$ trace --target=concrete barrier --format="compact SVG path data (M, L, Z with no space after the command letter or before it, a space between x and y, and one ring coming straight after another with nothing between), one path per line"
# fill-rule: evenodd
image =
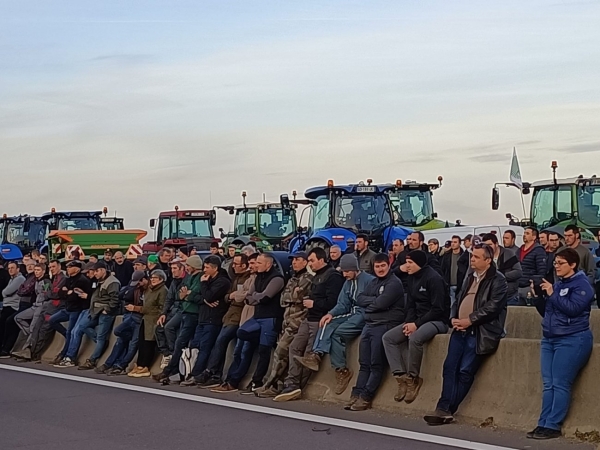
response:
M507 329L510 337L503 339L497 352L486 360L477 376L473 388L457 414L460 419L477 425L492 416L497 426L527 430L534 429L541 407L542 389L540 363L540 345L541 331L535 331L535 323L540 328L540 319L534 308L510 308ZM374 402L374 408L414 416L419 416L434 409L441 392L443 363L446 356L450 335L439 335L426 348L422 369L424 383L417 400L411 405L395 402L396 382L388 372ZM596 343L588 366L582 372L575 385L570 412L564 427L566 434L573 434L575 430L590 431L600 429L600 383L598 379L600 371L600 344ZM355 375L346 392L341 397L334 394L335 379L334 372L330 367L328 358L324 359L320 372L312 376L304 394L304 398L315 401L341 403L348 400L358 372L358 338L349 346L347 354L349 365ZM46 361L53 359L63 346L64 339L58 333L42 358ZM78 359L83 362L93 352L93 344L85 336ZM592 317L593 327L600 333L600 311L594 311ZM101 362L107 358L116 338L111 334L110 346L103 356ZM153 367L154 372L158 372L158 359ZM232 346L227 357L230 362ZM114 325L121 322L120 316Z

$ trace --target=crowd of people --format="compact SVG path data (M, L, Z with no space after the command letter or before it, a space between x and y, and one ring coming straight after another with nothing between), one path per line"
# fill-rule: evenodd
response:
M582 245L578 228L568 226L564 236L526 228L520 248L515 245L515 234L509 230L500 238L494 234L453 238L442 247L434 238L426 243L423 234L415 231L404 240L395 240L388 254L370 250L368 236L357 235L353 248L344 252L336 245L327 252L320 247L290 255L292 272L284 274L273 255L251 246L222 249L213 244L209 255L202 257L193 250L164 248L156 255L142 256L131 262L119 252L106 251L102 259L95 256L87 262L69 261L64 274L60 263L35 254L25 258L22 265L12 261L1 269L0 357L39 362L55 331L65 337L64 345L51 364L58 368L76 367L111 376L125 375L135 378L150 378L165 385L176 381L185 387L197 386L221 394L237 392L282 402L300 399L312 373L319 371L327 354L336 380L334 392L341 396L354 378L345 350L352 340L359 339L359 372L345 408L354 412L370 409L388 367L397 382L396 402L414 403L423 384L421 369L425 345L437 335L452 332L443 369L442 391L436 410L424 418L429 425L449 424L469 391L482 362L496 351L503 336L507 305L534 305L543 317L542 365L543 405L538 427L527 435L538 440L558 437L568 410L571 386L591 354L593 340L589 325L595 278L592 253ZM95 344L90 356L80 361L83 335ZM104 363L99 363L107 349L111 331L117 339ZM227 349L234 343L233 357L227 366ZM160 370L151 372L158 353L160 357ZM255 353L258 362L249 374ZM123 320L112 329L118 315ZM251 375L248 385L241 383Z

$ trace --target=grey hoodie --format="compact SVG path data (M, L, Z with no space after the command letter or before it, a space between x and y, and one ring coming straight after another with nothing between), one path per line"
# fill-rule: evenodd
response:
M11 278L7 286L2 292L3 300L3 308L10 307L16 311L19 309L20 298L17 294L18 290L25 281L25 277L20 273Z

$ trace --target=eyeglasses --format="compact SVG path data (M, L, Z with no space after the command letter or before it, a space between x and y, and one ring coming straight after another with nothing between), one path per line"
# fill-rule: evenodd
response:
M552 265L556 267L561 266L569 263L565 261L563 261L555 260Z

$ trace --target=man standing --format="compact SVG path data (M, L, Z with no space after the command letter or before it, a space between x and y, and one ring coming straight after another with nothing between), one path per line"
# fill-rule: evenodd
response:
M546 251L537 243L538 233L537 229L530 227L524 229L523 241L524 243L519 250L517 255L521 264L522 274L518 284L519 301L519 305L523 306L527 305L531 302L530 285L532 280L537 287L541 284L542 280L546 274Z
M334 245L330 247L330 253L329 251L330 259L330 263L335 269L339 271L339 267L340 261L342 254L341 249L338 245Z
M321 360L324 355L329 353L331 357L331 364L336 374L336 386L334 391L337 396L343 394L353 376L353 372L347 367L346 354L346 344L360 335L364 327L364 309L357 304L357 296L363 292L370 281L374 279L373 275L360 271L355 255L344 255L340 264L342 274L346 280L338 297L337 304L319 321L319 328L312 352L306 356L297 359L298 362L311 371L318 371Z
M424 242L425 238L422 232L417 231L410 234L407 238L407 242L409 251L420 250L424 251L427 256L427 261L428 265L441 275L442 273L441 266L439 260L433 254L429 253L428 248ZM405 272L406 267L402 265L401 270Z
M430 341L438 334L447 333L450 311L450 302L445 283L441 276L427 265L427 258L425 253L419 250L414 250L407 255L408 283L409 287L408 291L406 309L406 317L404 323L392 329L383 335L383 344L390 367L398 385L398 392L394 399L398 402L404 401L409 404L415 401L423 383L420 372L424 349L424 345Z
M568 225L565 229L564 237L566 246L575 250L578 254L580 258L579 270L582 270L586 275L591 285L594 286L595 282L595 271L596 269L594 259L590 250L581 244L581 236L579 228L575 225Z
M170 248L166 247L158 251L158 265L160 269L164 271L167 276L167 279L165 285L168 289L170 287L173 277L170 271L170 263L172 259L172 253Z
M436 411L425 416L424 420L430 425L441 425L451 423L454 419L454 415L471 388L476 374L486 356L495 352L504 333L507 299L507 283L505 277L498 271L493 263L493 249L486 245L474 247L471 256L471 267L473 271L466 279L462 287L457 302L452 309L451 324L454 330L451 336L446 359L444 364L442 393L437 405Z
M483 243L490 246L494 252L493 259L497 269L505 276L507 283L507 305L519 305L518 284L522 276L522 272L521 265L516 255L500 246L496 235L491 233L482 236Z
M436 257L439 260L441 258L440 251L440 247L438 239L434 238L430 239L429 238L428 245L427 243L429 253Z
M103 261L105 264L109 273L114 275L114 266L113 253L111 249L106 249L104 252Z
M157 321L157 327L155 333L156 341L158 349L162 356L160 367L162 369L168 366L173 353L178 331L180 327L182 318L181 301L179 296L179 292L184 283L187 275L184 262L176 259L170 263L170 272L173 277L171 284L168 289L162 314Z
M386 362L385 352L382 340L384 334L404 321L405 315L405 299L402 284L397 277L390 272L389 260L385 254L378 254L374 259L374 270L376 278L367 285L364 291L357 298L357 304L365 309L365 326L361 335L359 350L359 358L360 368L356 384L352 391L351 399L345 408L354 411L363 411L371 408L372 401L381 383Z
M310 296L313 276L307 272L308 255L302 251L291 255L292 261L293 275L288 282L281 296L281 305L284 309L282 332L273 355L273 359L270 373L263 387L256 390L256 396L263 398L274 398L280 393L289 365L289 349L295 337L302 322L306 317L308 310L303 303L304 299Z
M406 255L408 254L408 250L405 247L404 241L400 239L396 239L392 242L391 265L390 270L400 279L406 292L407 288L408 278L408 274L400 269L403 267L406 262Z
M503 235L503 245L505 249L513 251L516 254L518 254L519 249L516 245L516 235L514 231L512 230L506 230Z
M131 280L134 270L133 264L128 260L126 259L121 251L117 251L114 256L114 262L113 271L115 276L119 281L122 286L127 286Z
M300 325L298 331L289 348L289 369L282 393L275 397L273 401L282 402L294 400L301 398L303 389L309 378L310 371L300 364L295 356L301 357L311 352L319 327L320 320L335 306L344 282L343 276L326 262L326 252L321 248L313 248L308 255L308 263L314 274L312 281L310 298L304 298L303 304L308 310L307 316Z
M371 274L373 273L373 259L376 254L378 254L369 248L368 236L364 234L358 234L356 238L355 246L356 256L359 263L360 270Z
M543 247L545 251L548 251L548 231L544 230L542 230L539 234L539 245Z
M460 288L468 270L468 261L466 258L462 258L464 251L461 246L461 239L457 234L451 238L451 251L445 253L441 260L441 264L443 277L450 290L450 295L451 305L455 304L457 292Z
M144 255L135 259L133 263L133 267L134 271L147 271L148 269L148 257Z
M561 237L557 232L552 231L548 233L548 244L546 253L547 257L546 270L546 275L544 278L552 284L556 281L554 265L555 258L558 251L562 248Z

